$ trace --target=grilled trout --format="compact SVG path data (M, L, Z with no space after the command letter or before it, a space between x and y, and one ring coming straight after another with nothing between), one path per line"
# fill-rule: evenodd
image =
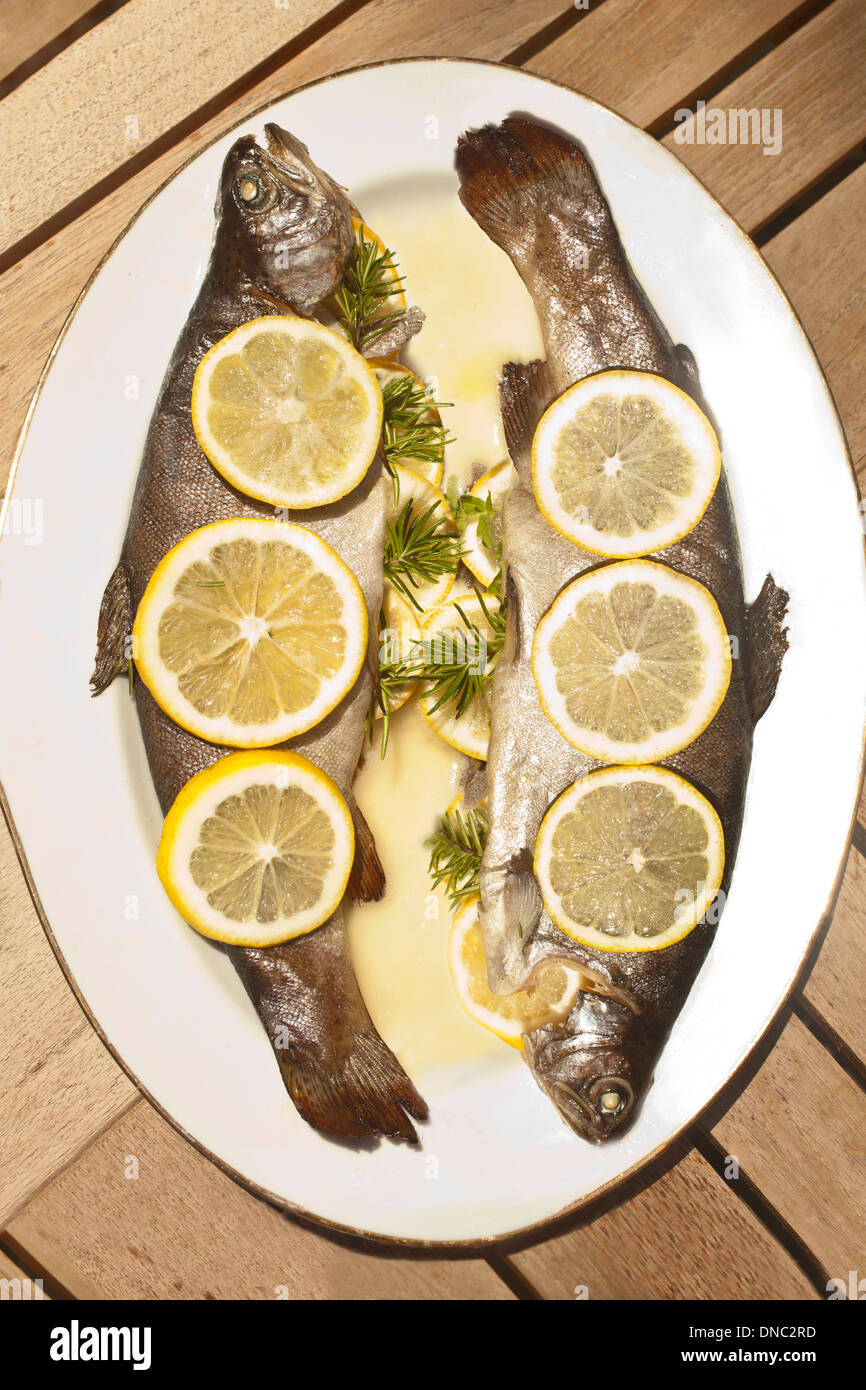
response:
M266 313L313 313L338 287L353 243L352 208L343 190L313 163L305 146L278 126L268 124L264 146L249 136L237 140L224 161L217 201L215 238L205 279L173 353L151 420L120 561L107 586L100 611L93 690L96 695L127 668L128 639L134 614L152 573L165 554L198 527L223 519L274 515L273 510L238 493L215 471L198 445L192 426L190 403L195 370L207 350L240 324ZM374 1027L360 993L350 961L342 907L322 927L308 935L270 948L228 947L228 953L267 1031L287 1090L304 1120L329 1135L358 1140L381 1135L418 1142L410 1116L425 1118L426 1105ZM362 751L373 678L366 666L351 691L324 722L286 745L309 757L336 782L354 814L357 850L348 892L364 900L381 896L385 882L371 834L352 798L352 784ZM332 506L291 514L288 519L311 529L335 549L359 580L374 634L381 601L387 489L378 460L354 492ZM189 778L227 753L173 724L136 674L134 696L156 792L164 814ZM374 349L393 351L421 325L417 309L390 323Z
M787 641L782 625L788 598L769 575L754 603L746 605L735 521L724 472L702 520L684 539L652 557L702 582L716 598L732 642L733 672L726 698L712 722L692 744L663 762L694 784L715 805L725 835L725 874L718 897L704 918L683 940L663 950L637 953L601 951L575 943L556 927L545 912L531 864L542 816L563 790L600 764L573 749L543 713L531 671L531 648L536 626L563 586L600 560L556 533L538 509L532 487L530 449L538 420L550 401L577 380L606 368L641 369L664 376L703 404L696 365L689 349L673 343L631 270L606 201L583 150L562 134L525 119L512 118L462 136L456 153L462 203L487 235L508 254L530 292L541 322L547 361L505 365L500 380L500 399L507 444L518 475L503 508L503 562L507 577L507 637L493 677L490 751L487 765L488 835L480 874L481 918L491 987L506 994L525 986L542 963L558 957L579 966L590 981L565 1022L540 1029L525 1038L525 1057L535 1077L571 1128L588 1139L603 1140L628 1128L652 1079L654 1065L709 949L731 878L741 829L754 726L773 697Z

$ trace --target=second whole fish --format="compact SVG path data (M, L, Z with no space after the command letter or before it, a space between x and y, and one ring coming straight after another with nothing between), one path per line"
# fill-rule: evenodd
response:
M507 577L507 636L493 678L491 734L487 767L488 833L480 875L481 919L491 987L505 994L526 986L543 963L558 958L579 966L593 986L580 992L567 1021L540 1029L525 1038L525 1057L535 1077L571 1128L587 1139L604 1141L631 1125L652 1079L654 1066L713 940L720 909L730 884L741 829L754 728L773 696L787 642L782 625L788 597L769 576L753 604L746 604L735 521L724 471L704 517L686 538L651 557L704 583L717 601L736 657L728 693L714 720L692 744L664 761L708 797L721 818L725 840L725 870L719 896L701 923L679 942L662 950L634 953L596 950L571 940L548 918L532 869L534 844L545 811L565 789L599 764L572 747L549 721L540 704L531 669L531 648L536 626L564 585L600 559L558 535L539 511L532 487L530 451L535 429L546 406L572 383L607 368L639 369L666 377L703 404L696 365L688 349L674 344L641 288L627 259L609 208L585 152L571 139L532 120L515 117L462 135L457 153L461 200L481 228L508 254L532 296L542 328L547 361L504 366L499 395L507 442L518 475L503 508L503 564Z
M170 361L149 428L121 558L101 602L93 691L97 694L127 669L127 642L133 616L155 567L173 547L201 526L228 518L274 516L274 510L237 492L216 472L200 448L192 426L190 403L195 370L206 352L234 328L261 315L296 312L309 315L338 289L353 244L352 207L343 190L314 164L304 144L276 125L268 125L263 145L250 136L240 138L225 157L218 196L216 235L204 280ZM425 1103L373 1025L357 984L349 954L343 907L309 935L270 948L227 947L228 953L268 1034L284 1083L300 1114L317 1129L341 1139L364 1140L383 1135L416 1143L414 1120L427 1116ZM362 900L381 895L384 880L371 834L352 798L352 784L362 751L373 680L366 665L354 686L328 718L287 745L311 759L335 781L354 814L357 850L349 891ZM376 632L383 585L383 554L388 493L380 462L375 460L364 480L348 497L330 506L294 513L288 519L313 530L339 554L361 585L372 633ZM184 731L161 710L138 675L134 695L154 785L164 814L191 777L229 752ZM376 351L393 351L420 326L420 310L408 310L376 342Z

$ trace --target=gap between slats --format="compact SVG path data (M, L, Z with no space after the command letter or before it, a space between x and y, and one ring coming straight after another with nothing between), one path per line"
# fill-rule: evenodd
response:
M0 80L0 101L28 78L105 19L123 7L129 0L99 0L99 2L38 48L19 63Z

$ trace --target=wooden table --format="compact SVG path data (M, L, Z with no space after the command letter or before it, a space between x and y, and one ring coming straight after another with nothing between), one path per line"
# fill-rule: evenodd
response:
M436 0L184 0L52 0L0 0L0 293L3 326L0 483L4 483L24 413L53 340L93 266L148 195L205 141L259 106L322 74L386 57L440 54L503 60L575 87L638 122L683 158L757 242L802 317L835 394L858 473L866 472L866 404L856 352L866 332L866 85L866 9L855 0L591 0L587 10L560 0ZM661 1161L607 1201L537 1241L484 1258L395 1257L308 1229L248 1194L182 1140L139 1094L99 1041L69 990L40 927L8 834L0 832L0 1275L40 1274L51 1297L570 1299L582 1284L593 1298L820 1298L829 1278L866 1270L866 1011L862 1001L866 946L866 808L861 808L839 900L825 937L764 1042L730 1088ZM783 152L766 159L758 146L676 144L674 114L700 97L718 107L782 108ZM138 1158L138 1180L125 1178L129 1155Z

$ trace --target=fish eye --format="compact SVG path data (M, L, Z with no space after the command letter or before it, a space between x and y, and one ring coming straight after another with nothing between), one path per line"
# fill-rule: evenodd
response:
M237 197L242 206L251 209L259 208L265 203L268 193L268 189L264 181L256 173L245 172L238 177L235 183L235 189Z
M620 1078L607 1077L596 1083L592 1090L591 1098L597 1106L600 1113L606 1118L613 1118L623 1114L630 1108L633 1098L633 1093L630 1086Z

